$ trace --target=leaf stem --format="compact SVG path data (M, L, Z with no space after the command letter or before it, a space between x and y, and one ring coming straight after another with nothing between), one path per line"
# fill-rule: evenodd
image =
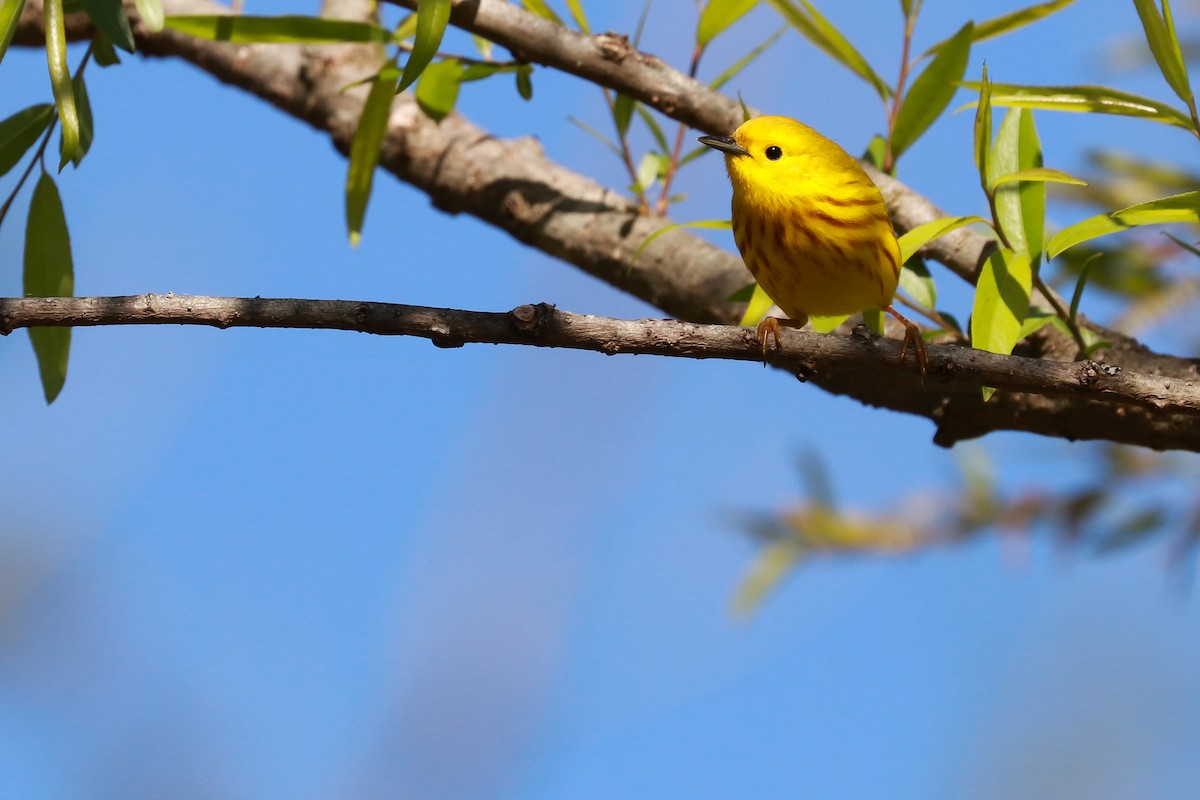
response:
M901 106L911 65L910 60L911 45L919 7L914 9L912 14L906 19L903 40L901 60L896 87L888 113L886 142L883 171L890 175L894 173L895 165L895 159L893 154L892 141L895 127Z

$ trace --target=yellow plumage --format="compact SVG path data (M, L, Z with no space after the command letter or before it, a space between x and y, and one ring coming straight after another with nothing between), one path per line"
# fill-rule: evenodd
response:
M906 325L906 348L911 340L924 369L924 350L916 327L891 308L900 273L900 251L882 194L856 159L832 141L794 119L766 115L749 120L728 137L700 137L700 141L723 152L733 189L732 216L735 241L747 266L767 295L789 316L792 325L803 325L810 315L829 316L855 313L875 308L889 311ZM771 319L769 329L777 329L778 322ZM765 344L765 332L761 325L759 333Z

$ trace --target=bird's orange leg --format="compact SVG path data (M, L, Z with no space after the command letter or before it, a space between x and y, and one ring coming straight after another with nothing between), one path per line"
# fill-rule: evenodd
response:
M767 316L756 326L756 337L760 345L765 366L769 348L767 339L773 337L776 351L782 352L780 337L780 331L782 326L797 328L803 327L808 321L807 316L796 318L780 318Z
M927 370L928 362L925 344L920 328L897 311L893 306L889 305L886 310L905 326L905 333L900 360L903 361L911 344L923 380Z

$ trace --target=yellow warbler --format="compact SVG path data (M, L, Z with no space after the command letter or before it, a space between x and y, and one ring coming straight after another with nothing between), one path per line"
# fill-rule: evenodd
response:
M797 120L778 116L763 116L746 121L730 137L704 136L699 141L724 153L733 189L732 216L735 241L745 263L767 295L789 317L782 324L798 327L806 323L809 315L834 316L878 308L894 315L906 328L902 359L912 344L923 374L927 360L919 328L891 307L900 272L900 252L882 194L858 162L835 143ZM758 327L757 334L765 352L768 335L773 335L778 348L780 320L768 316Z

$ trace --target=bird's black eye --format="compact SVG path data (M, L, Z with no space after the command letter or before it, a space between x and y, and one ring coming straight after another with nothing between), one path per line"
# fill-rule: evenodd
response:
M771 145L765 151L765 156L770 160L774 161L780 159L783 154L782 149L778 146Z

